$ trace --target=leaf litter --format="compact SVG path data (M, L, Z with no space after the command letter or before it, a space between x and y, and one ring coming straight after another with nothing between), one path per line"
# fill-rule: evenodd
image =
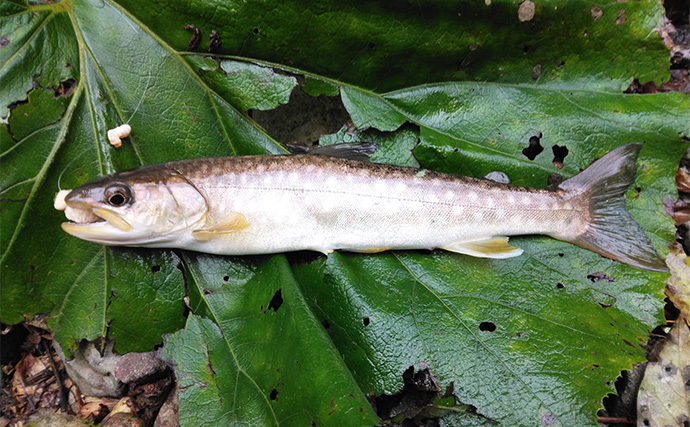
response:
M0 425L16 425L51 422L55 425L69 425L78 421L77 425L83 425L81 419L108 426L125 420L132 426L152 425L155 419L163 425L175 425L178 416L169 407L176 396L174 388L175 380L171 369L152 353L133 353L117 358L117 377L123 379L119 387L113 391L104 387L102 367L90 368L86 362L76 366L74 361L85 360L82 352L78 352L76 358L65 363L62 352L45 327L34 322L9 326L3 325L2 338L4 344L18 340L24 343L15 346L13 353L4 349L2 358L3 372L8 380L3 382L0 398ZM93 344L83 341L79 347L99 356L99 352ZM54 408L60 408L61 412L56 413ZM67 413L78 415L73 417Z

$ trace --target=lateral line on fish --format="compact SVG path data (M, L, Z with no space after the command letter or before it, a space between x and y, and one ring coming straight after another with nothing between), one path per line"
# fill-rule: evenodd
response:
M347 195L397 201L412 202L420 202L426 204L453 207L464 207L478 209L491 210L496 208L481 205L479 201L477 205L466 204L461 202L457 203L453 203L441 201L433 201L410 198L401 198L375 194L350 192L344 191L335 191L320 189L306 189L286 187L264 187L237 185L236 186L229 185L227 186L215 186L212 188L221 189L252 190L261 191L289 191L295 193L305 192L312 193L340 195ZM539 212L548 212L563 211L567 212L576 211L586 211L586 209L579 209L577 205L570 208L540 208L538 209L528 205L522 206L521 204L520 209ZM563 193L559 194L558 192L545 189L536 189L545 191L537 194L550 194L557 197Z

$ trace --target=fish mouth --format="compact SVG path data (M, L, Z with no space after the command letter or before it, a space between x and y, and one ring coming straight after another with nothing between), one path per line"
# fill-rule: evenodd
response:
M73 222L66 222L61 224L62 229L66 232L76 237L83 238L97 238L111 235L113 231L127 232L133 227L119 214L111 210L101 207L79 206L80 204L68 203L65 213L66 217Z

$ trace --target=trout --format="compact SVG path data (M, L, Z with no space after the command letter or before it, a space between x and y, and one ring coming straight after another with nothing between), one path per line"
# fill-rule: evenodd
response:
M231 157L192 159L145 166L105 176L70 192L65 198L67 222L62 224L63 230L76 237L99 244L156 248L177 248L222 255L266 254L302 250L310 250L328 253L337 250L371 253L392 249L440 249L478 257L503 258L519 256L523 250L508 244L508 236L540 234L568 242L626 264L653 271L666 271L666 266L643 231L626 210L624 194L635 179L640 144L628 144L611 151L582 172L552 189L527 188L480 179L436 172L311 154Z

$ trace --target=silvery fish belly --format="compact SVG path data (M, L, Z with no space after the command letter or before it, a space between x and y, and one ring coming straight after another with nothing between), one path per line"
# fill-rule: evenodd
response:
M142 167L110 175L71 191L65 198L67 222L62 225L65 231L79 238L108 245L179 248L217 254L260 254L299 250L312 250L328 253L337 249L361 252L375 252L391 249L442 249L474 256L504 258L520 255L523 251L508 244L508 235L543 234L572 243L625 263L650 270L662 271L666 269L647 237L626 211L624 193L634 180L640 144L628 144L611 152L580 174L564 182L555 190L534 189L500 184L485 180L408 168L314 155L230 157L186 160Z

